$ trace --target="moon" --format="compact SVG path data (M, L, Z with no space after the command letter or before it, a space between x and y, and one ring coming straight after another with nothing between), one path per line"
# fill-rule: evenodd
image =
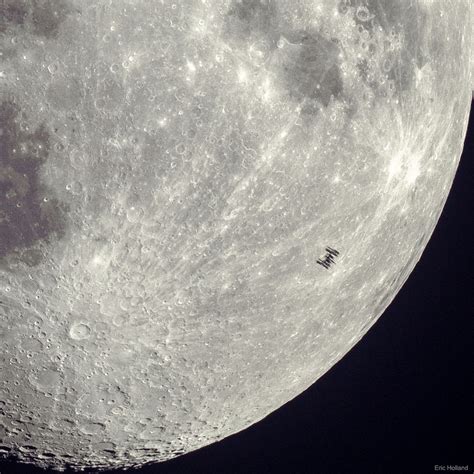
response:
M395 296L417 262L436 225L455 175L466 131L473 84L472 7L470 0L297 0L129 1L5 0L0 7L0 337L2 342L0 388L0 455L51 469L123 468L164 461L225 438L252 425L301 393L337 362L361 339Z

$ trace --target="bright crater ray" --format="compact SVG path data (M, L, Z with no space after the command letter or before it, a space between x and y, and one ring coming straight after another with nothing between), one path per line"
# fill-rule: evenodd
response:
M471 1L386 0L298 1L271 0L155 1L4 0L0 6L0 305L1 358L0 395L0 454L50 468L125 467L169 459L213 442L248 427L306 389L350 350L386 308L414 267L435 226L453 180L466 131L472 88Z

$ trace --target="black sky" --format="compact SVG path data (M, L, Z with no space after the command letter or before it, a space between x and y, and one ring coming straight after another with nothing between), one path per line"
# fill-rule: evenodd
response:
M232 474L381 473L435 473L435 465L469 465L469 473L474 471L473 406L473 368L472 319L474 304L473 265L474 217L474 119L471 115L465 148L452 189L437 227L420 261L394 301L359 344L311 388L256 425L221 442L165 463L131 471L137 474ZM45 471L13 463L0 462L0 474L41 474Z

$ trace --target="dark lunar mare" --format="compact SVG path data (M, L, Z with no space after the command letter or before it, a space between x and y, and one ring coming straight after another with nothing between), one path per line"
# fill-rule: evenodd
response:
M58 35L60 26L71 12L71 8L66 0L0 0L0 33L4 32L10 27L18 27L29 30L35 35L49 39L54 38Z
M338 61L339 46L334 42L327 39L315 31L311 33L304 31L302 32L291 32L286 35L291 44L281 56L282 60L282 74L285 82L285 86L291 96L299 102L305 103L303 110L310 109L314 101L327 108L332 97L339 99L343 92L343 82Z
M418 1L408 0L401 2L395 2L391 0L340 0L338 7L341 14L353 12L355 23L365 30L372 36L375 28L381 27L389 39L399 34L404 37L403 46L399 55L392 58L391 65L387 72L387 79L394 81L398 91L406 91L411 89L415 78L416 68L420 68L429 61L430 54L429 47L424 40L426 29L428 14ZM362 63L361 68L365 68Z
M47 160L50 149L50 134L43 124L31 132L21 129L20 124L24 118L14 101L8 100L0 103L0 263L2 267L20 261L30 266L38 265L42 260L41 244L48 244L65 235L67 206L56 199L45 185L41 183L40 174L41 167Z
M318 31L295 31L291 29L281 16L274 1L268 0L235 0L229 8L226 17L223 34L225 40L231 43L237 42L239 48L250 43L264 41L269 47L273 58L272 63L275 67L274 73L281 78L289 95L295 102L303 104L302 109L304 113L314 114L322 107L328 107L331 97L340 98L343 91L343 83L338 62L339 47L336 42L325 38ZM280 38L285 38L291 44L280 50L277 45Z
M276 2L269 0L234 0L227 11L223 32L223 39L238 48L250 44L264 42L270 49L271 63L277 66L274 73L281 78L290 98L302 105L302 114L312 116L317 114L320 109L328 106L332 98L338 100L344 96L343 83L338 57L340 50L337 41L326 37L319 31L292 31L279 10ZM428 15L426 9L418 1L408 0L401 2L390 0L340 0L335 2L340 14L350 14L361 34L358 42L366 44L368 57L379 53L381 58L379 67L383 73L383 80L369 76L367 59L361 59L358 65L360 76L377 95L386 95L388 91L385 84L389 81L391 93L402 95L413 88L417 69L422 67L428 61L436 47L426 34L427 30ZM380 27L387 38L387 44L381 45L372 40ZM279 49L277 44L282 37L291 43ZM397 41L401 41L401 47L390 50L389 44L397 45ZM362 32L367 34L367 39L362 39ZM376 51L382 47L385 51Z
M20 0L2 0L0 3L0 33L4 33L10 25L13 26L19 26L24 25L28 14L28 10L26 4Z
M274 1L270 0L235 0L230 6L227 14L224 30L224 35L232 37L248 42L250 37L259 38L263 37L272 43L276 43L278 38L276 34L276 24L278 12Z

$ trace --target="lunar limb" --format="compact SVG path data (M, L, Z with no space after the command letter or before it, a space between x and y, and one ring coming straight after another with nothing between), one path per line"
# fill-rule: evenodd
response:
M169 459L222 439L257 422L310 386L356 344L390 303L416 264L439 218L455 174L466 132L473 82L472 4L470 0L296 0L236 0L153 2L142 0L4 0L0 6L0 295L1 372L0 379L0 455L52 469L129 467Z

